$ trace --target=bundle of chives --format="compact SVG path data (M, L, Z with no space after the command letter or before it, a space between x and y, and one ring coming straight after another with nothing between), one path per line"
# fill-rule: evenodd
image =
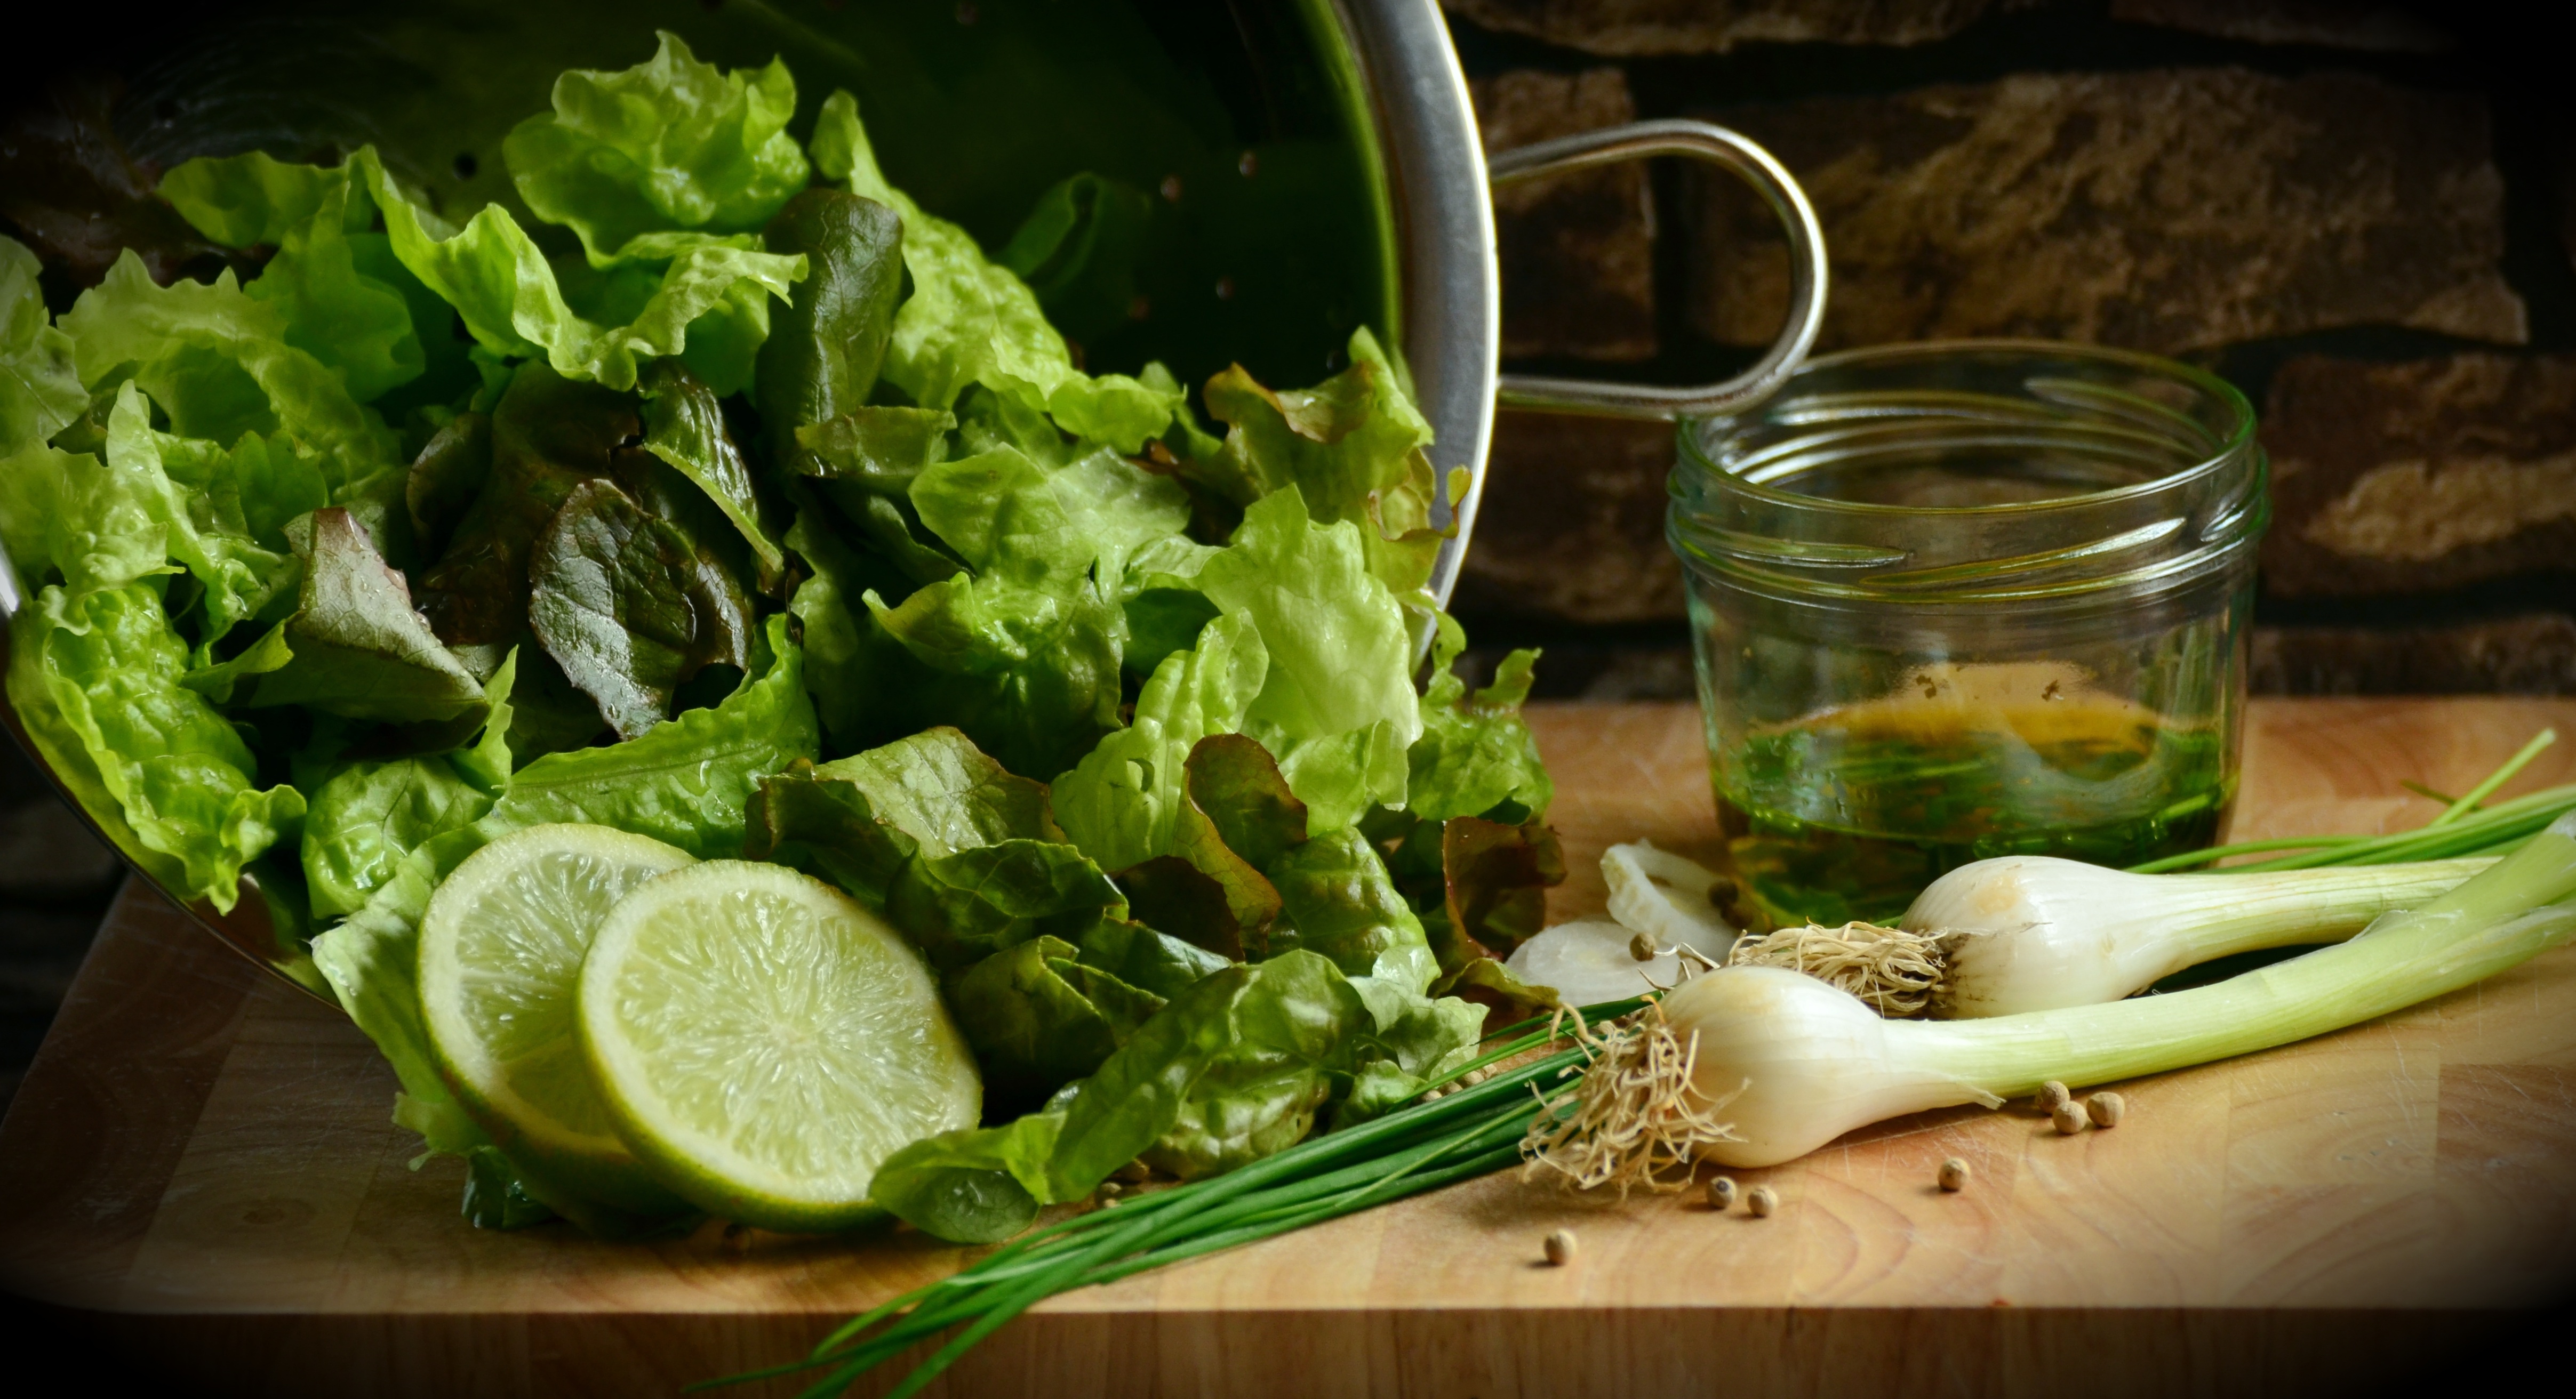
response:
M1514 1164L1536 1106L1531 1096L1581 1072L1583 1051L1569 1048L1358 1125L1322 1135L1221 1176L1132 1197L1118 1208L1094 1210L1030 1232L955 1274L897 1297L835 1330L804 1361L691 1386L696 1390L822 1369L825 1375L802 1393L811 1399L841 1391L872 1368L949 1328L962 1328L888 1394L895 1399L915 1393L991 1332L1046 1297L1292 1231ZM1545 1021L1532 1019L1487 1037L1490 1050L1427 1087L1447 1088L1470 1074L1565 1037ZM1622 1016L1645 1004L1638 999L1585 1007L1588 1019Z
M2386 864L2508 852L2576 806L2576 785L2555 786L2484 808L2483 803L2557 739L2554 730L2544 729L2502 766L2449 806L2425 826L2409 831L2372 836L2293 837L2239 843L2193 851L2130 867L2134 873L2158 873L2207 867L2238 856L2276 851L2305 852L2228 866L2229 873L2339 866Z

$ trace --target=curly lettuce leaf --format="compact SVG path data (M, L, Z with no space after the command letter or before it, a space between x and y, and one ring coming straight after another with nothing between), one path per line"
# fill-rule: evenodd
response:
M517 662L515 650L482 688L492 704L479 740L456 751L386 760L358 760L342 763L317 785L304 826L300 856L314 918L333 919L357 912L395 875L409 854L434 838L472 824L489 810L507 784L512 765L508 737L511 715L508 702Z
M273 244L277 251L245 291L251 298L274 305L283 316L285 341L343 373L350 395L363 404L423 375L428 359L403 274L391 258L386 236L370 231L375 203L364 185L352 180L349 168L287 164L255 150L239 156L190 160L165 175L157 192L209 240L234 249ZM433 332L444 332L448 323L442 315L429 323Z
M1293 790L1308 804L1313 833L1351 825L1375 805L1401 805L1406 798L1408 748L1421 735L1422 719L1409 677L1413 652L1403 610L1385 584L1368 570L1362 529L1354 523L1316 524L1308 517L1300 488L1291 484L1254 503L1228 547L1201 565L1196 585L1224 614L1249 621L1258 631L1271 660L1263 688L1247 711L1244 729L1275 755Z
M1050 839L1044 786L1010 774L953 728L940 727L817 767L795 766L764 782L750 809L747 855L796 867L830 880L879 911L885 908L895 882L918 855L933 859L1013 840Z
M400 508L403 471L399 439L377 414L352 397L339 372L288 341L278 307L245 294L228 269L212 285L180 280L165 289L153 283L138 257L122 257L99 285L86 291L58 323L72 338L75 362L84 383L99 389L112 369L133 365L132 382L169 416L168 435L232 445L247 433L269 438L283 432L321 475L330 503L350 506L384 544Z
M244 433L237 453L227 453L213 443L180 438L151 429L149 403L131 380L120 386L105 438L106 483L74 469L87 488L67 493L66 503L84 496L86 504L112 507L98 523L60 521L63 531L85 531L134 528L117 505L131 502L149 519L133 533L144 552L125 556L128 564L149 556L156 570L165 559L182 563L202 588L203 639L209 643L264 607L292 578L289 554L257 543L242 511L236 456L266 467L274 456L294 461L293 444L281 440L274 448L255 434ZM320 483L309 467L304 482L290 482L283 471L262 472L272 489L257 494L307 508L321 504L311 487ZM101 556L57 551L67 581L76 587L125 581L111 573L92 573Z
M480 494L490 474L492 459L492 421L489 412L467 411L452 416L422 447L406 472L404 503L421 557L434 560L444 552L455 529Z
M617 474L627 441L642 429L632 398L562 376L533 360L518 367L492 411L487 464L480 470L478 490L455 523L441 555L421 576L421 606L441 638L451 645L509 644L525 633L532 555L553 517L581 482Z
M1044 935L1075 939L1102 917L1125 918L1126 898L1098 867L1069 844L1049 840L1013 839L933 858L917 857L904 866L889 888L885 914L943 976L952 976L991 954Z
M73 593L51 585L13 620L9 694L47 762L137 862L183 899L208 901L223 912L233 908L243 866L293 834L305 811L305 799L292 786L254 787L255 759L239 734L209 703L180 683L187 667L187 647L170 628L158 591L146 581Z
M1472 954L1478 948L1503 958L1546 924L1545 890L1563 881L1566 872L1561 848L1553 829L1538 821L1510 824L1460 816L1443 824L1440 835L1444 883L1443 912L1448 936L1468 940L1460 949ZM1458 955L1443 947L1444 971L1455 971L1449 963Z
M906 1146L883 1162L871 1192L876 1201L923 1230L957 1242L993 1242L1027 1226L1041 1205L1080 1199L1137 1157L1189 1179L1230 1170L1302 1140L1339 1097L1338 1115L1353 1120L1393 1107L1472 1053L1485 1014L1481 1007L1381 989L1373 999L1320 954L1297 950L1258 965L1230 964L1153 986L1153 960L1183 965L1208 956L1129 924L1105 924L1090 936L1077 963L1114 971L1124 985L1163 996L1167 1004L1127 1035L1097 1069L1037 1111L1002 1126L947 1133Z
M856 102L846 91L834 91L819 112L812 147L816 168L828 179L846 182L851 192L894 208L904 222L903 255L914 289L896 313L884 373L920 407L951 409L970 386L982 384L1048 416L1076 437L1132 454L1167 427L1183 396L1168 377L1088 376L1075 368L1062 335L1048 321L1031 289L1008 269L988 259L965 230L927 213L884 179L859 121Z
M1287 849L1264 871L1279 892L1284 914L1269 936L1273 956L1299 948L1321 954L1352 979L1373 978L1416 997L1428 988L1440 970L1419 920L1397 889L1372 843L1355 828L1346 827L1322 833Z
M1043 935L986 957L951 980L948 1001L981 1066L987 1103L1036 1105L1065 1082L1090 1074L1165 1003L1164 998L1131 986L1100 967L1076 961L1081 949L1059 937Z
M1040 783L1011 774L953 727L941 726L817 767L817 777L847 779L866 793L878 814L910 837L933 858L1008 840L1049 838L1046 788Z
M804 256L768 254L719 239L694 239L662 249L672 254L641 298L618 323L604 325L575 314L548 259L504 207L488 205L457 230L395 186L370 146L351 156L384 218L392 252L402 265L455 310L476 342L494 354L513 358L542 357L561 375L618 389L633 389L644 361L683 354L701 329L721 338L725 352L712 358L693 357L692 368L721 393L749 384L760 341L767 331L767 297L788 297L792 285L807 275Z
M1078 961L1102 969L1127 984L1169 1000L1201 980L1233 964L1231 960L1137 922L1104 920L1083 935Z
M1465 645L1464 631L1452 617L1438 614L1429 685L1421 699L1422 732L1409 751L1408 812L1422 820L1441 821L1460 816L1492 817L1512 823L1543 818L1552 800L1554 788L1520 708L1529 695L1538 651L1526 649L1512 651L1497 668L1493 684L1471 693L1453 668Z
M41 267L35 255L17 241L0 235L0 464L39 446L88 408L89 398L77 373L69 336L51 323L37 279Z
M828 776L810 764L797 764L763 781L747 807L746 858L787 865L835 884L872 909L883 911L894 882L919 853L919 843L895 824L879 816L867 791L848 779Z
M1224 1010L1222 1046L1207 1056L1180 1099L1172 1121L1140 1155L1152 1165L1187 1180L1223 1173L1302 1141L1356 1064L1359 1049L1373 1022L1359 994L1328 960L1310 952L1291 952L1251 968L1242 993ZM1078 1097L1068 1113L1066 1138L1081 1142L1085 1103ZM1109 1078L1106 1065L1094 1082Z
M1121 694L1120 613L1088 580L1065 600L999 579L958 577L915 590L900 606L890 607L872 590L862 594L867 616L855 622L896 644L874 650L875 668L859 682L876 692L863 703L892 734L936 723L952 723L1014 772L1061 772L1116 727Z
M876 588L897 586L891 568L842 542L831 528L818 524L819 511L800 507L784 538L785 546L811 570L790 595L788 609L802 627L807 654L807 682L821 721L836 748L848 749L900 733L895 716L910 706L887 682L913 665L898 643L877 626L862 599Z
M1312 389L1272 392L1236 365L1211 378L1204 392L1209 413L1230 426L1215 460L1196 463L1198 478L1238 506L1293 485L1299 489L1313 518L1320 523L1352 522L1360 526L1370 568L1397 596L1410 596L1426 585L1443 536L1430 526L1438 480L1425 452L1432 440L1432 429L1406 396L1393 367L1366 326L1350 337L1350 368Z
M745 231L757 228L809 182L810 170L803 152L784 129L796 106L795 81L781 59L754 74L728 72L698 60L678 35L657 30L659 45L652 59L622 71L567 70L554 81L550 111L523 120L504 140L504 154L521 197L541 220L573 228L594 264L616 260L640 235L669 230Z
M1248 708L1263 688L1270 661L1257 627L1240 617L1224 617L1204 628L1193 650L1172 655L1160 665L1139 695L1132 723L1107 735L1078 765L1056 778L1052 787L1056 816L1070 839L1105 868L1121 871L1174 851L1184 800L1185 764L1201 739L1241 729Z

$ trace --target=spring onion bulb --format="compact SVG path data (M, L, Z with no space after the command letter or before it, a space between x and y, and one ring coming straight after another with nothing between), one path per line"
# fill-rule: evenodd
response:
M1641 842L1613 846L1603 855L1602 868L1609 891L1609 920L1585 920L1548 928L1519 945L1505 965L1525 985L1550 987L1566 1005L1583 1005L1634 998L1676 984L1686 974L1686 964L1722 965L1737 937L1711 897L1723 878L1685 858ZM1654 956L1640 960L1631 948L1641 934L1650 942Z
M2383 914L2427 902L2495 863L2485 858L2243 874L2141 875L2053 857L2011 856L1973 862L1935 880L1909 907L1894 930L1860 922L1839 929L1795 928L1738 944L1736 962L1808 971L1860 996L1884 1014L1926 1013L1936 1020L2010 1015L2119 1000L2192 965L2241 952L2343 940Z
M1775 967L1734 965L1693 978L1663 999L1662 1009L1676 1034L1696 1037L1689 1080L1697 1098L1724 1106L1728 1140L1702 1145L1700 1154L1729 1167L1761 1167L1794 1159L1859 1126L1921 1110L2028 1095L2048 1080L2096 1084L2181 1068L2285 1044L2375 1018L2476 982L2576 937L2576 815L2568 815L2494 866L2414 910L2388 915L2348 941L2207 986L2171 994L1968 1021L1889 1021L1860 1000L1815 978ZM1633 1068L1604 1058L1587 1075Z

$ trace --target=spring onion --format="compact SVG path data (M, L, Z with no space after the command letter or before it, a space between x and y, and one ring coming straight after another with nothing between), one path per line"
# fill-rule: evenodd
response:
M2008 1015L2118 1000L2190 966L2234 953L2341 940L2388 912L2419 904L2462 883L2494 861L2477 857L2399 865L2188 876L2132 874L2051 856L2011 856L1975 862L1941 877L1918 897L1893 929L1858 922L1838 929L1794 928L1737 943L1735 963L1807 971L1868 1000L1880 1013L1950 1019Z
M2571 813L2489 869L2415 910L2388 915L2351 940L2214 984L2178 993L1963 1022L1885 1020L1858 998L1809 976L1778 968L1736 965L1693 978L1660 1003L1676 1037L1697 1040L1689 1082L1698 1098L1724 1112L1729 1139L1701 1147L1702 1154L1727 1166L1754 1167L1792 1160L1857 1127L1899 1115L1971 1102L1995 1105L2052 1081L2098 1083L2163 1072L2285 1044L2384 1015L2479 981L2576 935L2576 815ZM1629 1063L1605 1058L1586 1077L1626 1069Z
M2413 905L2460 883L2576 806L2576 786L2557 787L2484 808L2485 801L2556 739L2544 729L2504 764L2419 829L2387 835L2301 838L2243 843L2161 860L2123 872L2053 857L2017 855L1977 861L1945 874L1920 894L1892 928L1869 923L1789 928L1736 943L1733 963L1804 971L1863 998L1883 1015L1976 1018L2094 1004L2129 996L2184 968L2237 953L2342 940L2384 913ZM2162 873L2286 849L2299 851L2213 873Z

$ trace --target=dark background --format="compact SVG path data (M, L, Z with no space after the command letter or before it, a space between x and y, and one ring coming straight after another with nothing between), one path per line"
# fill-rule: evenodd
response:
M2263 552L2252 682L2263 693L2576 693L2576 155L2565 54L2546 6L2217 0L1445 0L1491 150L1643 117L1707 117L1764 141L1801 180L1820 212L1832 261L1833 302L1820 348L1963 336L2031 335L2144 349L2212 367L2243 389L2262 415L2278 513ZM1685 383L1746 364L1785 310L1785 255L1768 219L1726 176L1632 165L1509 190L1502 214L1507 355L1514 366ZM1498 427L1486 501L1456 606L1481 645L1546 644L1542 695L1685 699L1692 693L1679 568L1661 540L1668 428L1508 413Z

